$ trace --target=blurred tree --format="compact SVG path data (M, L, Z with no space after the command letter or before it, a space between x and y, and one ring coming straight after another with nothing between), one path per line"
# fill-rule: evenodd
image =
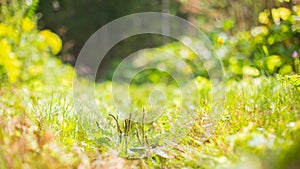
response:
M48 1L40 1L39 14L40 17L39 28L49 28L55 31L62 37L64 44L62 55L64 61L74 64L76 58L83 45L92 34L104 25L113 20L126 15L141 12L165 12L177 15L179 3L177 1L165 0L156 0L150 1L142 0L129 0L125 1L121 0L50 0ZM166 39L155 35L143 35L137 36L128 39L114 47L104 60L100 70L101 74L106 74L107 70L111 67L111 64L116 64L120 59L125 57L129 54L141 48L158 46L163 44ZM167 27L164 29L167 31Z

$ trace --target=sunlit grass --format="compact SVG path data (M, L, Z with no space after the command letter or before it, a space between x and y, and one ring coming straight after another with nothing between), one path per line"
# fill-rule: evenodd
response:
M120 118L118 122L123 132L122 136L118 130L116 121L109 114L117 115L116 110L113 106L110 91L111 83L97 84L95 89L99 90L97 97L100 104L100 111L105 115L108 127L102 128L95 123L89 125L82 125L78 114L79 110L74 106L71 88L65 88L64 92L41 93L23 85L1 87L1 108L0 115L1 125L0 134L1 152L0 157L2 168L23 168L27 166L34 168L72 168L80 166L87 168L93 166L104 166L119 165L123 167L127 166L169 168L185 167L190 168L245 168L248 164L254 168L286 168L286 166L297 166L299 157L300 121L299 112L300 108L299 93L296 82L286 79L280 80L273 78L257 78L255 79L245 79L241 81L228 81L224 109L213 132L207 132L205 126L210 123L207 116L209 109L209 102L204 100L199 110L197 110L198 115L193 126L185 137L177 144L170 149L164 147L144 153L156 145L147 142L143 133L149 138L167 128L166 124L173 121L163 122L168 118L144 124L133 122L127 130L124 121ZM119 148L125 144L129 146L142 145L149 148L142 151L143 159L129 158L127 149ZM140 97L147 97L145 91L145 86L135 86L134 91L139 93ZM198 90L203 96L207 96L207 90ZM177 108L168 108L167 112L174 112ZM120 142L119 137L127 138L126 142ZM124 131L128 131L128 135L124 136ZM144 109L141 104L139 109ZM93 128L92 133L88 128ZM171 93L171 89L165 93ZM45 88L50 87L45 84Z

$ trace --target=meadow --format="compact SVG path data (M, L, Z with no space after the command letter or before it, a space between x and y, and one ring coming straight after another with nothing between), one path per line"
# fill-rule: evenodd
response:
M0 25L0 169L25 168L41 168L50 169L75 168L79 169L100 168L122 169L127 168L192 168L215 169L295 169L300 167L300 107L299 44L299 31L298 22L285 17L299 16L299 10L288 13L286 9L278 8L279 26L273 23L258 30L258 34L253 35L253 31L239 33L232 37L217 36L213 32L210 37L217 53L221 55L224 66L224 84L221 89L225 96L215 104L212 97L222 93L213 90L213 85L205 71L197 69L195 78L190 79L180 86L172 81L168 74L160 72L148 72L133 79L128 92L132 98L130 106L120 107L129 114L122 115L115 104L127 99L120 91L124 91L124 85L110 80L99 82L91 82L79 76L72 66L64 63L57 57L64 44L59 36L49 29L38 30L35 12L38 1L30 5L16 1L7 4L2 0ZM171 50L177 57L186 54L185 60L192 66L198 65L192 52L175 43L170 43L150 51L153 56L160 50ZM164 92L164 97L152 104L164 104L163 109L158 108L156 113L148 102L154 88ZM91 100L85 100L85 88L93 88L96 113L87 107ZM182 89L186 91L185 98L181 96ZM76 79L82 84L76 87ZM190 84L195 84L197 88L191 88ZM221 109L214 109L217 103ZM79 95L84 98L78 101ZM166 62L166 66L173 66ZM265 27L269 33L264 32Z

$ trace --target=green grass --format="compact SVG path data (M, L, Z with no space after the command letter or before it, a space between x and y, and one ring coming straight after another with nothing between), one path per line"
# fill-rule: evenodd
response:
M192 127L186 136L175 145L169 146L151 139L163 133L167 133L178 117L176 115L180 107L172 100L174 92L173 88L160 85L171 99L168 99L168 106L161 117L151 123L139 123L128 120L118 119L118 123L110 114L117 118L117 111L114 107L112 100L111 87L112 83L107 82L94 86L100 113L107 125L100 123L81 123L78 113L87 113L75 106L73 100L73 90L69 87L55 88L51 83L42 85L40 89L32 88L27 85L1 86L0 93L0 168L110 168L229 168L297 168L299 164L300 149L299 145L300 135L300 101L299 88L297 88L299 76L294 77L245 79L241 81L228 81L226 88L226 97L224 105L224 111L218 120L215 130L209 134L205 127L210 121L206 119L210 108L210 103L208 97L209 83L203 79L197 83L202 84L198 92L203 97L199 100L200 108L194 111L197 115ZM142 98L148 98L149 85L131 86L131 91L138 94L136 105L138 110L147 110L147 106L144 100L138 101ZM137 145L143 147L137 152L133 150L133 155L128 154L128 148L136 147ZM135 158L138 154L144 158ZM178 120L177 124L183 124Z

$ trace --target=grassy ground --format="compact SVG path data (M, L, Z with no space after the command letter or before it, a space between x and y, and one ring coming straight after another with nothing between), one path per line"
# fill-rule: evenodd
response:
M203 98L200 102L201 108L197 111L197 116L193 125L186 136L171 148L161 148L155 151L149 151L143 150L142 154L143 158L130 158L126 149L124 154L124 142L120 141L120 137L126 138L128 145L142 144L146 147L153 147L152 143L147 143L146 136L153 137L158 133L167 132L172 122L167 119L175 119L177 108L173 106L167 108L162 118L153 123L142 124L131 122L131 125L127 125L129 120L125 122L119 119L117 124L111 114L116 117L116 111L113 106L111 92L111 83L97 84L95 88L101 113L109 128L102 128L101 124L91 123L87 125L82 125L77 109L73 102L73 90L69 87L59 87L48 84L42 85L38 88L27 85L0 86L0 168L126 168L233 168L255 168L259 169L270 168L297 168L300 164L300 119L299 112L300 108L299 82L299 77L293 77L245 79L241 81L227 81L226 96L223 113L221 114L214 131L210 134L205 132L205 125L209 124L206 115L210 107L209 101L205 99L208 93L209 83L203 79L197 82L202 86L198 91ZM142 97L146 97L147 86L136 86L131 89ZM173 88L165 88L167 95L172 95ZM137 104L142 109L143 103ZM120 130L116 127L119 122ZM123 130L123 135L118 134Z

